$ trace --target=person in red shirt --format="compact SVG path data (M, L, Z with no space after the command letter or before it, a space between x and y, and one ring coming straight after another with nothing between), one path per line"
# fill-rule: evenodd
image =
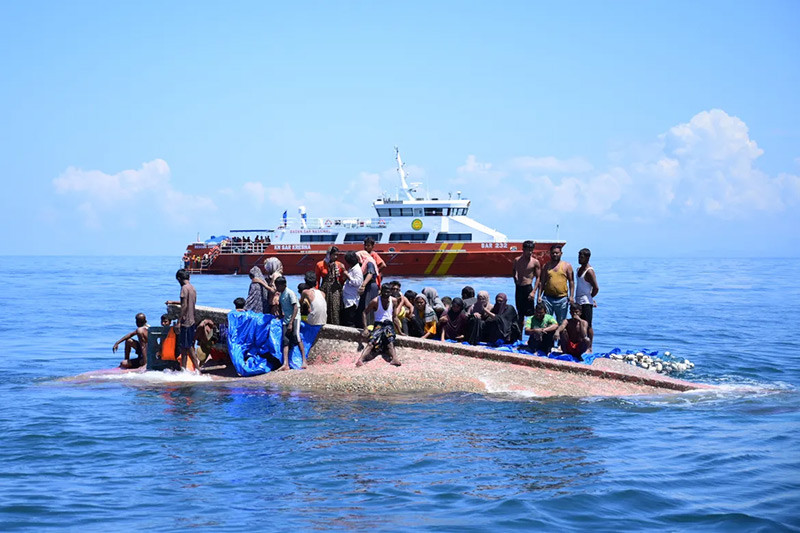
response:
M376 264L377 271L377 275L376 280L379 288L381 284L382 271L386 267L386 263L382 259L378 253L374 251L375 240L371 237L364 238L364 249L374 260Z

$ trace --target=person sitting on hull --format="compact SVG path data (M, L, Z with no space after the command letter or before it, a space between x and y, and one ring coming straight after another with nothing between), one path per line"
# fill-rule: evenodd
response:
M147 319L144 313L138 313L135 317L136 329L118 340L113 346L112 352L115 353L121 343L125 342L124 351L124 358L118 367L126 369L130 369L142 367L146 367L147 361L148 329ZM135 352L137 357L133 359L130 358L131 351Z
M528 344L528 349L534 353L540 351L546 354L551 352L555 344L555 333L559 326L557 322L553 316L546 313L546 307L542 302L535 307L534 315L526 320L525 334L529 335Z
M368 337L369 341L356 362L357 367L361 367L373 351L386 350L390 357L389 363L397 367L401 365L394 346L395 336L394 325L399 305L398 300L391 296L391 289L387 283L381 286L379 296L371 300L364 310L362 319L367 323L367 313L374 313L375 320L372 332L365 328L362 333L363 337Z
M440 333L440 341L448 340L463 341L467 332L468 318L464 310L465 307L464 302L461 298L455 297L447 310L442 316L439 323Z
M496 295L495 303L491 310L487 312L482 336L482 340L488 344L497 344L501 343L506 344L512 343L520 338L520 330L518 324L516 307L507 304L507 296L504 292Z
M569 354L579 361L583 360L583 354L587 352L591 342L588 336L588 325L586 321L581 318L581 306L573 302L570 307L571 318L563 321L556 331L556 335L559 339L560 346L563 353Z
M486 291L479 291L475 303L466 311L469 319L467 341L473 345L477 345L482 339L485 323L492 309L492 305L490 302L490 294Z
M422 294L419 294L415 297L413 309L408 321L408 330L410 336L425 339L429 338L434 339L437 332L437 317L435 312L428 304L426 297Z

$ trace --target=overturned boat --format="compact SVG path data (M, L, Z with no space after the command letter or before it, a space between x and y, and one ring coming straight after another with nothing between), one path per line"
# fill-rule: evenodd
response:
M212 366L205 369L206 381L276 387L284 390L353 393L444 393L448 392L505 393L534 397L567 396L578 397L670 394L716 388L711 385L691 382L662 375L609 358L596 358L589 364L557 360L528 354L499 351L492 348L398 336L395 343L402 365L395 368L379 356L357 369L355 363L363 340L359 330L338 326L307 326L304 322L301 333L308 343L308 368L300 371L271 372L279 362L275 356L279 341L280 321L268 315L199 306L195 309L197 320L210 319L220 326L220 342L212 348L219 352L227 352L231 360L225 365ZM164 331L152 327L148 352L148 370L176 369L175 361L161 359L159 341ZM96 379L132 370L116 370L85 374L72 379ZM258 354L248 353L244 345L260 346ZM178 306L170 306L169 313L177 318ZM237 324L228 329L231 314ZM175 372L176 379L187 372ZM293 366L299 367L296 353Z

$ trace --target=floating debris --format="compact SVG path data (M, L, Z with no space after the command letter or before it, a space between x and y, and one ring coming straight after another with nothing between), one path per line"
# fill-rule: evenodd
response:
M657 352L653 352L649 354L641 352L617 353L612 353L608 356L612 359L621 361L648 370L663 374L673 374L682 373L695 367L695 364L686 358L674 358L669 351L664 351L664 358L657 357Z

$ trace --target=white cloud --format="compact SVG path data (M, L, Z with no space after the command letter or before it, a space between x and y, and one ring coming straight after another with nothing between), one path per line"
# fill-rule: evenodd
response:
M497 183L505 177L506 173L502 171L494 169L491 163L478 162L476 155L469 155L464 165L458 167L457 172L458 178L451 180L453 184L469 183L475 181L485 184L490 183Z
M497 164L479 161L473 154L457 170L459 178L452 183L472 185L475 192L486 192L493 209L503 211L519 205L527 205L534 210L556 210L563 213L579 212L613 218L624 212L627 216L646 219L671 213L700 212L717 217L730 218L757 211L780 210L800 200L800 177L784 173L772 178L755 165L764 151L750 137L747 125L740 119L717 109L698 113L686 123L678 124L648 143L608 155L615 165L601 172L583 158L560 159L550 156L520 156Z
M541 157L522 156L511 159L508 165L511 169L525 171L537 171L553 173L582 173L591 171L593 167L589 162L582 158L559 159L551 156Z
M202 196L185 194L175 189L170 182L170 169L166 161L158 158L152 161L143 163L140 169L125 170L115 174L108 174L98 170L86 170L70 167L52 182L55 190L58 194L73 196L76 200L76 209L82 216L86 226L93 229L101 229L111 222L130 227L137 226L137 213L147 210L152 206L156 206L162 215L174 222L188 223L195 215L217 210L216 206L212 199Z

